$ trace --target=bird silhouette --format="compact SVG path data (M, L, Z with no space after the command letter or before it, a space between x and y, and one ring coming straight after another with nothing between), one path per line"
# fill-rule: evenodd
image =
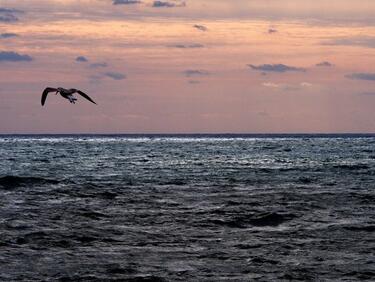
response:
M77 98L72 94L77 93L91 102L95 104L96 104L88 95L81 91L77 89L71 88L72 89L67 89L60 87L56 88L48 87L43 91L42 95L41 100L42 107L44 105L48 94L51 92L55 92L56 95L59 94L64 98L69 100L71 104L72 102L74 105L77 100Z

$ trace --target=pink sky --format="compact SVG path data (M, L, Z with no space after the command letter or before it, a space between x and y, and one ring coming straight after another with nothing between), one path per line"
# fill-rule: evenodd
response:
M301 1L297 0L232 0L142 1L138 3L122 0L0 0L0 133L214 133L218 132L247 133L370 132L375 132L375 2L368 0ZM97 102L98 106L80 98L75 106L58 96L50 95L44 108L40 104L41 93L46 86L78 88L87 93ZM87 62L76 62L78 56L86 57Z

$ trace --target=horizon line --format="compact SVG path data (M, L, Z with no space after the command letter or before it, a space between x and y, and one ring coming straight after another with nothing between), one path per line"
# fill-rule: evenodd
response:
M228 132L208 133L165 133L161 132L151 133L141 133L134 132L130 133L0 133L0 136L328 136L375 136L375 132L337 132L324 132L290 133L232 133Z

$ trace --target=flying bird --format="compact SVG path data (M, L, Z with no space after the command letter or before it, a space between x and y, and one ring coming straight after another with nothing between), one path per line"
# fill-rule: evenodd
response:
M96 104L88 95L81 91L77 89L71 88L73 89L67 89L59 87L57 88L47 87L43 92L41 99L41 102L42 106L44 105L48 94L51 92L56 92L55 95L59 94L64 98L68 99L70 102L71 103L75 104L75 101L77 101L77 98L72 95L75 93L77 93L91 102L95 104Z

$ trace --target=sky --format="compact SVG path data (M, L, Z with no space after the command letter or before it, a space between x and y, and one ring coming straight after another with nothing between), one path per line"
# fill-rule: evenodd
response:
M0 134L19 133L375 133L375 1L371 0L171 0L156 1L145 0L0 0ZM97 102L97 106L82 98L75 105L51 92L44 107L40 105L41 94L46 86L81 89Z

